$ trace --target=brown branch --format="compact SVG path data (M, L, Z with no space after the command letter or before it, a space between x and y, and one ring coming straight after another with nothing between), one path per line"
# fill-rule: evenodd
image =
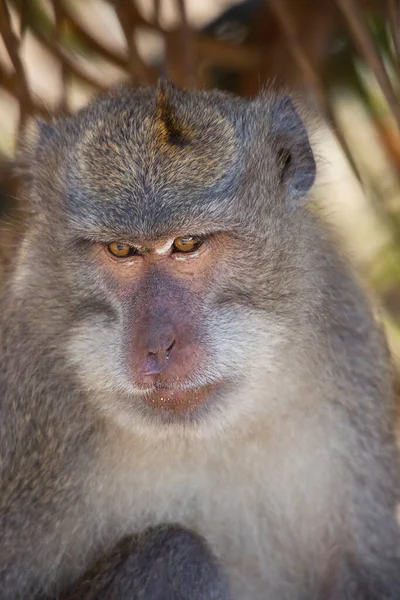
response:
M307 56L299 40L297 33L296 27L289 12L281 0L269 0L270 10L279 24L286 38L288 49L299 69L302 73L305 81L311 91L317 106L326 110L327 103L325 95L317 74L311 62Z
M87 73L66 53L66 49L53 37L49 37L42 32L33 21L30 25L30 32L63 64L63 68L67 70L70 76L73 76L97 90L105 90L109 87L103 81L94 77ZM83 45L89 46L92 51L127 71L128 64L126 59L110 51L94 40L78 23L62 4L59 4L62 0L52 0L58 4L58 8L60 15L68 25L72 25L72 29L78 38L82 38ZM154 69L149 68L149 70L154 80L156 76Z
M153 0L154 21L155 25L159 28L160 28L160 22L161 4L161 0Z
M159 71L158 76L162 75L164 77L166 76L167 68L167 43L165 33L161 28L161 0L153 0L153 23L160 35L162 35L164 43L162 60L159 66Z
M196 31L192 31L193 55L206 59L215 64L228 68L232 68L242 71L249 69L257 68L259 59L256 50L249 46L237 46L224 41L215 39ZM128 64L127 60L103 46L88 33L73 16L65 5L64 10L69 22L77 36L91 49L122 68L127 68ZM154 22L149 22L143 18L132 3L121 0L108 0L115 7L118 1L129 14L131 19L136 27L143 27L153 30L162 35L167 43L169 38L177 36L177 30L166 32L161 28L160 19L160 10L161 4L160 0L154 0ZM146 76L150 81L154 81L156 77L155 71L149 66L144 64L139 58L146 71Z
M313 96L316 107L331 127L357 179L361 182L361 177L357 166L355 162L347 140L339 126L324 89L317 72L313 66L302 46L298 36L296 26L287 8L282 2L282 0L269 0L270 9L280 26L282 31L286 38L287 46L290 52Z
M187 18L185 0L176 0L178 10L180 17L181 24L180 25L180 35L182 51L181 55L181 59L184 65L185 78L187 87L192 88L195 86L196 78L196 65L193 40Z
M237 46L227 42L213 38L200 32L195 31L193 35L194 54L215 64L228 68L233 68L237 70L244 70L257 68L259 63L259 59L257 51L252 46ZM109 0L115 6L115 2L120 2L130 13L136 28L141 26L152 29L165 36L166 43L172 37L177 35L177 30L167 31L163 31L158 23L150 23L143 18L132 2L124 2L124 0Z
M49 38L31 24L31 28L30 30L34 37L41 42L43 46L49 50L65 67L69 72L70 75L74 75L75 77L99 91L104 91L108 89L107 84L85 72L74 60L67 55L64 48L52 39Z
M54 38L54 42L60 45L60 41L62 36L63 28L65 24L65 16L62 10L59 0L52 0L53 7L55 19ZM59 106L60 110L64 112L68 112L68 95L67 93L69 74L68 66L66 65L65 61L61 61L60 65L61 65L62 93L62 98Z
M112 0L115 10L125 36L128 47L129 61L129 69L133 80L139 80L140 83L147 84L152 81L152 74L150 70L141 58L137 49L134 38L134 32L137 25L135 17L136 10L132 3L125 0Z
M20 42L12 28L9 11L5 0L0 0L0 29L3 40L13 66L15 71L16 79L16 92L20 105L20 121L19 126L22 127L27 117L32 110L32 99L24 67L19 54L19 50Z
M258 68L259 64L259 59L258 52L252 47L248 45L236 46L230 43L210 37L198 32L193 38L194 52L199 58L206 59L213 64L228 68L232 68L240 71L244 71ZM167 38L176 35L176 31L171 31L166 34Z
M396 63L399 67L400 59L400 13L399 9L398 0L388 0L388 11L390 28L393 42Z
M15 4L19 15L20 21L19 34L19 38L22 40L28 28L28 21L27 16L28 12L27 7L27 0L16 0Z
M67 55L64 48L55 40L50 38L41 31L34 22L29 22L30 32L54 57L58 58L70 75L74 75L78 79L92 87L96 90L100 91L108 89L108 86L99 79L94 78L83 69L70 58ZM1 11L1 7L5 4L5 0L0 0L0 30L4 39L4 30ZM28 94L30 94L28 85L26 82ZM34 103L30 95L31 106ZM17 91L15 95L19 96Z
M338 6L345 20L357 46L366 63L374 73L389 106L395 118L395 119L400 130L400 107L382 60L366 27L363 21L361 11L357 3L353 0L336 0Z
M13 97L18 98L18 89L19 83L16 74L7 72L0 63L0 88L2 88L12 95ZM48 109L39 103L32 99L31 106L31 114L38 114L46 117L49 113Z
M91 51L99 55L115 65L124 69L127 69L128 63L125 57L104 46L99 42L82 26L69 9L68 5L64 5L62 0L53 0L57 3L59 12L62 14L63 18L75 35L81 42L83 46L88 48Z

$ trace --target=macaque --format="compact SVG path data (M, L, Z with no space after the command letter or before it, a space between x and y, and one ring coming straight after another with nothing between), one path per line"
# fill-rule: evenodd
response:
M2 292L0 340L0 599L9 600L400 600L400 532L396 517L400 474L395 439L392 367L383 334L364 292L309 200L317 169L305 125L289 96L267 91L251 101L215 91L184 91L163 80L154 89L121 86L100 97L73 116L51 123L36 122L28 128L18 160L30 203L24 232L16 239L12 267Z

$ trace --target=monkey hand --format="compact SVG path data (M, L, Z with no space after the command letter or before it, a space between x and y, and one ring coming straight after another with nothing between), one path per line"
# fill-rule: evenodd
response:
M231 600L226 581L215 558L201 537L177 525L161 525L146 530L143 534L124 539L113 550L110 555L103 558L91 569L82 578L69 592L62 596L62 600L203 600Z

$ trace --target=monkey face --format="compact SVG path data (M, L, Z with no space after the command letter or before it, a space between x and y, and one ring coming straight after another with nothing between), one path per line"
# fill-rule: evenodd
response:
M223 235L211 235L207 237L179 236L173 239L137 242L134 247L127 244L111 244L93 248L98 267L116 295L120 299L122 308L122 345L126 350L126 356L121 359L132 386L132 390L138 397L138 402L153 410L182 415L194 411L209 400L210 393L222 382L203 376L207 359L207 327L204 307L207 299L207 290L212 286L217 266L217 256L223 252Z
M307 287L301 272L301 239L295 240L306 211L293 200L309 190L316 169L305 131L293 107L281 98L249 102L212 93L195 94L162 87L157 91L123 88L99 100L75 116L52 127L42 126L37 145L31 143L30 151L36 162L36 179L32 183L32 195L39 200L37 231L61 249L48 271L65 283L62 307L68 306L70 325L67 358L80 381L101 410L111 411L120 421L133 427L178 424L193 428L207 422L211 412L215 423L227 423L255 410L247 394L249 382L263 390L283 351L282 344L293 343L296 329L294 306ZM34 252L42 252L43 244L36 244Z
M231 397L230 391L241 383L244 389L257 372L267 374L273 367L276 348L282 340L281 327L273 318L269 319L257 308L255 299L249 303L249 279L243 280L243 261L239 256L242 242L227 232L222 231L196 236L177 235L163 240L137 240L134 244L91 242L85 251L87 263L82 280L91 280L97 295L102 294L110 308L105 312L101 302L98 310L78 322L72 329L69 346L69 357L88 390L95 391L102 408L113 411L119 420L137 427L138 423L179 424L193 428L207 422L209 414L219 413L225 423L236 413L250 408L244 400ZM191 246L190 238L199 240L191 251L184 244Z

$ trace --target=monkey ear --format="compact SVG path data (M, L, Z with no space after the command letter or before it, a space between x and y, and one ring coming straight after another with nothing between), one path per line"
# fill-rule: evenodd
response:
M314 183L316 174L316 165L306 129L289 95L278 100L273 108L273 112L271 120L272 126L273 144L276 154L276 158L280 171L280 181L287 185L291 196L300 197L306 195Z
M40 146L42 142L49 140L53 137L55 130L54 126L40 119L32 118L26 124L22 132L22 150L31 154L35 154L35 150Z
M18 150L18 162L21 168L27 168L29 171L29 166L33 165L37 162L39 153L43 146L47 142L51 140L54 136L56 128L52 125L41 120L32 118L26 124L21 134Z
M49 162L46 157L51 156L51 151L49 141L55 137L56 127L40 120L30 119L26 124L21 133L17 150L16 161L16 173L21 176L21 186L29 200L30 209L33 211L39 210L42 205L41 196L35 192L37 182L42 173L51 173L50 177L55 178L55 170L49 166Z

